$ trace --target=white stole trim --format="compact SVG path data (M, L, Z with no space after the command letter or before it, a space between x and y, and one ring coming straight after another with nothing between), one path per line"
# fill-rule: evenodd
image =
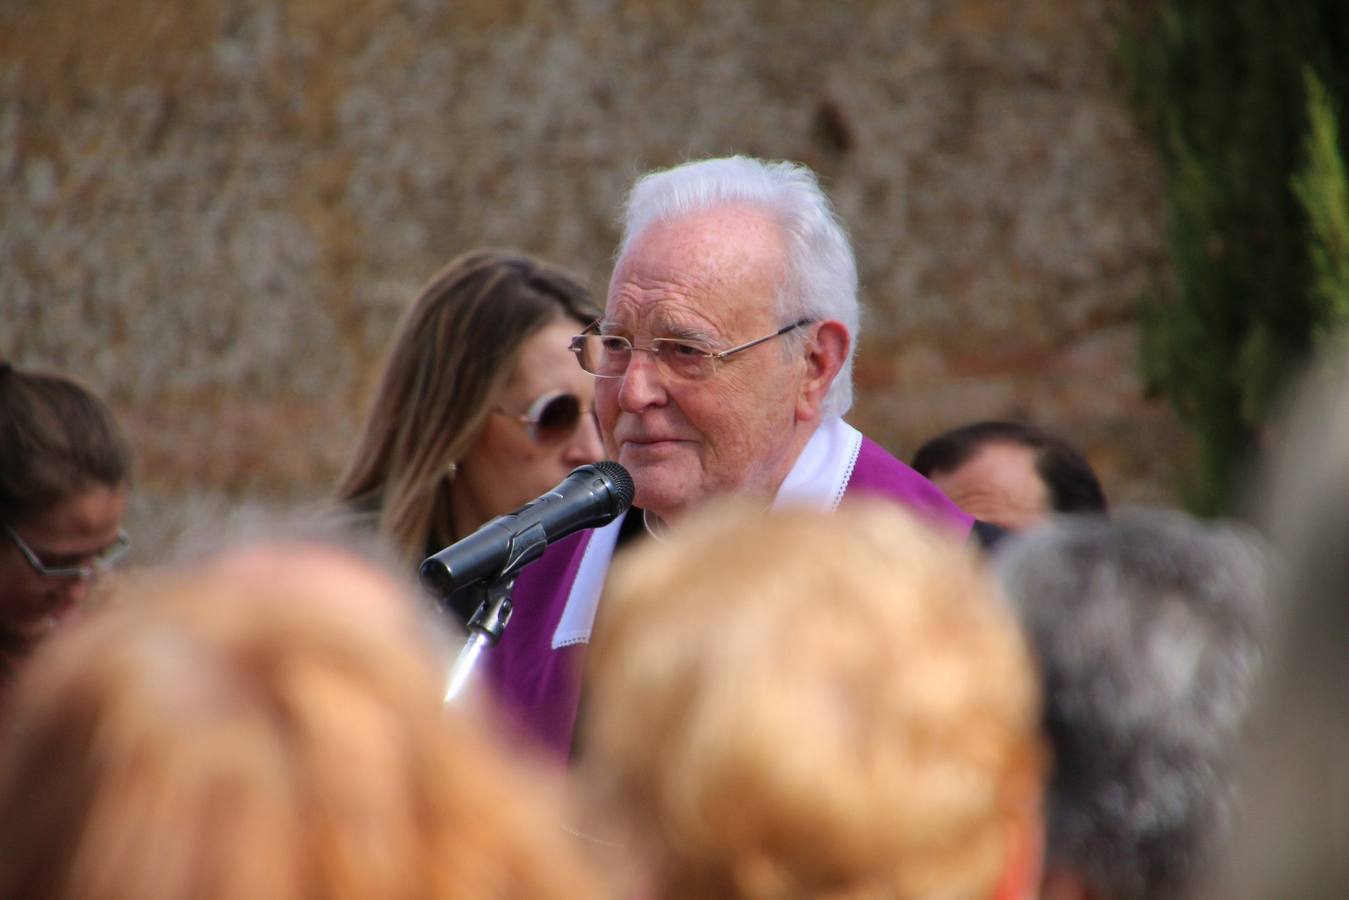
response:
M811 437L778 490L773 506L779 508L795 506L830 511L837 509L850 480L861 449L863 437L859 431L836 416L821 423Z
M821 423L814 432L781 485L774 501L774 508L797 506L833 511L841 501L860 453L863 438L861 432L836 417ZM561 617L552 639L552 648L556 649L589 641L605 579L615 550L618 534L625 516L591 533Z
M591 532L561 617L552 640L552 649L557 649L579 643L588 643L603 586L614 552L621 525L626 517L626 513L609 524Z

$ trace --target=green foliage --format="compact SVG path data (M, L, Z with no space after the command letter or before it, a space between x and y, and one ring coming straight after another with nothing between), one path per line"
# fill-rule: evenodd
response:
M1161 0L1136 10L1124 29L1120 55L1141 120L1156 138L1165 167L1167 215L1166 243L1172 277L1143 302L1142 372L1151 390L1168 398L1196 438L1200 456L1181 489L1187 505L1204 514L1230 509L1273 397L1310 350L1326 309L1312 247L1320 232L1314 213L1310 219L1292 186L1308 130L1308 72L1334 97L1349 96L1349 3L1336 0ZM1319 199L1333 176L1320 155L1306 190ZM1332 118L1321 136L1320 149L1339 161L1341 145ZM1327 237L1326 258L1343 260L1344 246ZM1336 235L1340 212L1327 207L1327 235Z
M1293 187L1310 223L1310 249L1313 275L1312 292L1319 309L1314 329L1318 344L1345 344L1349 323L1349 185L1338 141L1338 120L1332 100L1315 74L1308 70L1303 74L1307 87L1307 113L1310 126L1304 140L1302 168L1293 177Z

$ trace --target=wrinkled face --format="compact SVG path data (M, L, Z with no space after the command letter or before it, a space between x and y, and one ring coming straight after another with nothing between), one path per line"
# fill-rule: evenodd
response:
M595 379L596 408L607 453L630 471L636 486L635 504L668 520L716 495L726 493L772 495L789 470L800 445L796 443L797 400L805 365L788 353L780 337L727 358L705 381L683 381L662 370L649 353L634 352L624 376ZM696 341L715 353L772 333L784 325L774 304L786 254L780 229L764 212L739 205L727 205L648 226L620 259L611 282L602 332L627 337L639 349L655 337Z
M61 501L42 514L9 525L44 565L51 568L87 565L101 552L115 543L125 509L126 491L124 486L111 487L96 484ZM79 605L89 594L92 582L79 578L47 576L37 573L6 533L0 531L0 634L24 642L41 637L62 619L78 610Z
M474 445L458 463L454 489L455 497L471 509L475 523L456 522L460 530L477 527L490 518L511 511L553 488L575 467L602 459L602 449L591 410L594 404L594 379L579 368L569 348L570 339L587 324L561 317L524 341L515 370ZM534 441L529 425L521 420L539 397L558 392L570 392L579 399L581 414L574 431L555 440Z
M1021 445L1005 442L993 442L981 448L961 466L949 472L935 473L929 479L965 512L987 522L1015 531L1023 530L1044 521L1050 513L1048 492L1035 467L1035 451Z

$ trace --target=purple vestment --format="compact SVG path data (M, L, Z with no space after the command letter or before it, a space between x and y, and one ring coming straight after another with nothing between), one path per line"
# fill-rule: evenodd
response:
M584 642L554 649L552 642L592 531L584 531L552 544L541 558L521 571L513 593L515 613L498 646L486 651L485 676L507 719L535 737L561 761L568 757L579 703ZM948 528L961 539L968 534L973 520L950 501L934 485L873 442L864 438L843 497L880 496L895 500L937 526Z

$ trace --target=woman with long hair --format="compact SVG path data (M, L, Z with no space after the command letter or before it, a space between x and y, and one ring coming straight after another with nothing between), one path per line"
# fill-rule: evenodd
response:
M399 327L377 391L350 462L337 487L336 498L350 512L367 519L410 565L473 532L490 518L508 512L558 484L572 468L598 460L603 452L592 414L593 382L573 360L568 340L600 315L586 289L567 272L529 256L479 249L452 260L422 290Z

